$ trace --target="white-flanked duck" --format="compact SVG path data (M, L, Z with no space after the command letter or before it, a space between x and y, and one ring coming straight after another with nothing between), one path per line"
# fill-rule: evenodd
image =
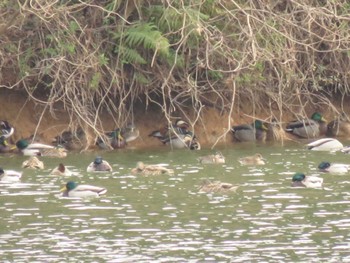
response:
M307 144L307 148L310 150L317 151L337 151L343 149L344 147L342 143L336 139L332 138L322 138Z
M79 185L75 182L74 181L70 181L66 183L65 187L61 189L62 195L64 197L86 198L93 197L98 197L106 193L108 189L104 188L90 185Z
M292 187L297 187L316 188L322 188L323 184L323 178L314 176L305 176L305 174L301 173L297 172L299 173L295 173L292 178Z

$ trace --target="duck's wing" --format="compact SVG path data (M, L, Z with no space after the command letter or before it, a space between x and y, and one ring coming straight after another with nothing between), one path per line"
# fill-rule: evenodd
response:
M95 196L93 195L98 196L105 194L107 191L107 189L105 188L89 185L78 185L76 188L70 191L69 192L69 196Z

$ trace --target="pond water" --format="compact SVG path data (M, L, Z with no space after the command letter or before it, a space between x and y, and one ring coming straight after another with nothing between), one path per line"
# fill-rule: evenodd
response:
M331 162L350 163L350 156L342 153L315 152L306 150L302 144L284 145L269 145L236 144L218 149L226 156L226 164L212 165L200 165L196 158L214 152L209 149L199 151L177 150L163 148L148 150L121 150L109 152L71 153L64 159L42 158L46 168L40 171L24 170L20 183L0 184L1 211L0 232L0 256L3 262L294 262L350 262L350 175L319 174L316 166L325 159ZM78 199L58 198L61 189L68 180L104 187L108 189L107 195L94 199ZM130 175L130 171L140 159L147 164L166 164L175 171L174 175L146 177ZM317 175L324 177L324 189L290 188L291 177L297 170L309 175ZM238 191L228 194L211 194L198 192L197 186L205 179L216 180L239 185ZM113 167L113 173L87 173L86 168L96 155L102 155ZM237 158L260 152L267 160L266 166L243 166L238 163ZM0 165L5 169L21 170L20 165L27 156L0 156ZM62 161L76 173L70 177L49 176L50 171Z

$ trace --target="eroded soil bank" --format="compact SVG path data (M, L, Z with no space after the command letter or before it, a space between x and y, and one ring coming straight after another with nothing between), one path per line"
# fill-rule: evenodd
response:
M15 128L15 132L12 138L12 143L21 138L27 138L34 134L40 135L41 140L46 143L51 143L53 138L65 130L69 128L69 117L63 106L56 105L53 112L46 108L23 92L10 90L4 88L0 90L0 102L1 108L0 115L0 119L8 120ZM231 133L227 132L230 126L245 123L251 123L255 115L257 118L266 119L270 117L269 112L260 111L254 114L252 105L248 103L240 103L231 115L227 112L221 112L215 108L205 107L201 113L201 117L194 127L195 133L199 139L203 147L209 148L214 145L233 144ZM167 120L161 110L158 106L145 106L140 103L135 105L134 112L134 122L136 126L140 131L140 136L137 140L130 143L130 146L137 148L159 147L160 143L157 139L151 138L147 135L152 131L157 129L166 124ZM307 113L311 115L313 111L320 111L329 120L333 119L335 115L331 113L323 106L315 104L307 108ZM112 117L107 114L101 117L103 124L105 130L111 130L117 127ZM282 121L287 122L295 117L289 112L284 112ZM343 110L348 114L350 114L349 106L347 104ZM174 116L180 116L182 115L175 112ZM280 112L276 112L275 116L280 116Z

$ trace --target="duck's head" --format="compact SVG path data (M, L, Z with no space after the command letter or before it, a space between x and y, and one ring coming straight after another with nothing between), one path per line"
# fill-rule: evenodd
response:
M183 129L187 129L189 128L189 124L183 120L181 118L179 121L178 119L175 123L175 126Z
M21 150L22 150L28 147L29 144L27 140L23 139L20 140L16 142L16 147Z
M59 163L58 168L59 171L63 173L65 172L65 166L61 163Z
M305 174L297 172L298 173L295 173L292 179L293 182L297 182L298 180L300 182L304 180L306 176L305 175Z
M255 120L253 124L256 129L268 130L267 126L260 120Z
M70 181L65 184L67 185L60 190L63 191L68 190L68 191L72 190L76 188L78 184L77 183L73 181Z
M322 113L316 112L312 114L311 119L317 121L321 121L326 122L327 120L320 114Z
M0 175L3 175L4 173L3 167L2 169L0 166Z
M94 161L94 165L95 164L97 165L102 164L103 160L101 156L97 156Z
M320 170L325 170L331 166L332 165L328 162L321 162L318 167Z

